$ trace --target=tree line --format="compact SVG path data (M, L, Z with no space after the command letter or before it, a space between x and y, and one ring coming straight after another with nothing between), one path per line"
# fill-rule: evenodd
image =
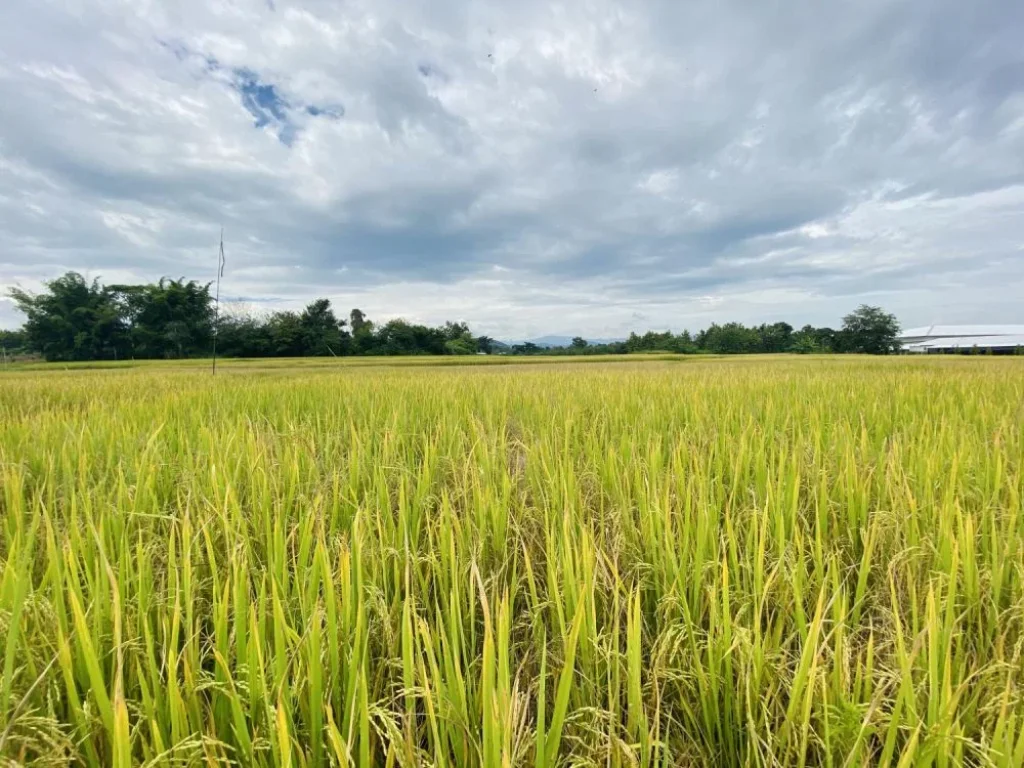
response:
M357 308L340 318L327 298L317 298L300 311L278 311L260 317L232 311L218 315L209 284L164 278L155 283L102 285L73 271L45 284L45 291L35 294L14 287L8 293L27 320L19 331L0 331L0 343L8 352L19 351L40 355L49 361L188 358L210 356L215 341L218 354L227 357L282 357L368 355L468 355L480 353L548 354L619 354L649 352L702 353L811 352L854 352L884 354L898 351L896 319L878 308L863 306L845 318L841 329L806 327L796 330L786 322L748 327L738 323L714 324L696 334L663 332L634 333L625 341L593 346L578 336L568 347L545 349L529 343L509 347L487 336L475 336L464 322L449 322L433 327L395 319L377 325Z
M544 349L531 344L513 346L513 350L522 354L617 354L662 352L686 354L706 353L721 354L792 353L838 353L891 354L899 351L899 325L894 316L877 307L863 305L844 318L842 327L838 329L806 325L798 330L786 322L748 326L738 322L716 323L694 334L684 330L680 333L649 331L643 334L632 333L625 341L591 345L581 337L574 338L569 346L549 349Z
M97 279L90 282L78 273L70 272L47 283L44 291L36 295L15 287L8 293L27 320L20 331L8 333L5 343L18 344L21 350L43 356L47 361L74 361L130 359L169 359L211 356L215 339L218 354L227 357L287 357L341 355L468 354L492 351L493 340L485 336L473 336L465 323L449 322L437 328L396 320L377 325L356 308L346 317L338 317L328 299L319 297L300 311L277 311L261 317L229 312L218 316L209 284L164 278L156 283L136 285L102 285Z

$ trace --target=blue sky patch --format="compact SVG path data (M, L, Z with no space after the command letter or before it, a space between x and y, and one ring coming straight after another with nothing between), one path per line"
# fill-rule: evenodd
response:
M295 120L304 113L313 118L339 119L344 116L344 106L334 104L304 104L292 102L282 94L280 87L263 79L255 72L246 68L238 68L233 71L232 85L241 97L242 106L252 115L255 128L275 127L280 143L291 146L303 127Z
M344 107L340 105L312 105L306 105L306 113L313 117L318 117L322 116L332 119L339 119L344 116L345 112Z
M156 38L156 42L171 53L179 62L191 62L200 66L200 77L212 77L229 86L239 94L241 106L252 116L254 127L258 129L269 127L274 130L279 141L286 146L291 146L309 118L341 119L345 114L344 106L337 103L307 103L286 97L280 84L272 82L255 71L246 67L229 68L223 65L214 57L191 49L180 41Z
M290 104L279 94L276 87L272 84L262 82L255 73L246 69L235 69L236 87L242 97L242 104L254 118L256 127L262 127L273 121L284 123L288 121L287 111Z

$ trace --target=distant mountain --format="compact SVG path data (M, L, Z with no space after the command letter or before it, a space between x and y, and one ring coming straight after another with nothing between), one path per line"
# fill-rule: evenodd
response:
M526 342L517 341L510 344L531 343L543 348L564 347L570 346L573 337L569 336L548 335L540 337L526 340ZM587 340L589 345L607 344L626 340L622 338L592 338Z

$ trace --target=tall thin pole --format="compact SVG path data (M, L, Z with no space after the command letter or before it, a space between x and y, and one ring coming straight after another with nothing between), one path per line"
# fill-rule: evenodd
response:
M213 348L212 375L216 375L217 351L217 338L219 322L219 297L221 278L223 274L225 261L223 239L223 227L221 233L219 250L215 304L215 318L213 330Z

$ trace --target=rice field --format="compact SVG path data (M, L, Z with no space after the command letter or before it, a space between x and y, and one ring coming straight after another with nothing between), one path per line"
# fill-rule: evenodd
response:
M525 366L257 368L229 364L215 379L196 367L167 365L107 370L20 370L0 375L0 765L56 766L575 766L1024 766L1024 359L777 358Z

